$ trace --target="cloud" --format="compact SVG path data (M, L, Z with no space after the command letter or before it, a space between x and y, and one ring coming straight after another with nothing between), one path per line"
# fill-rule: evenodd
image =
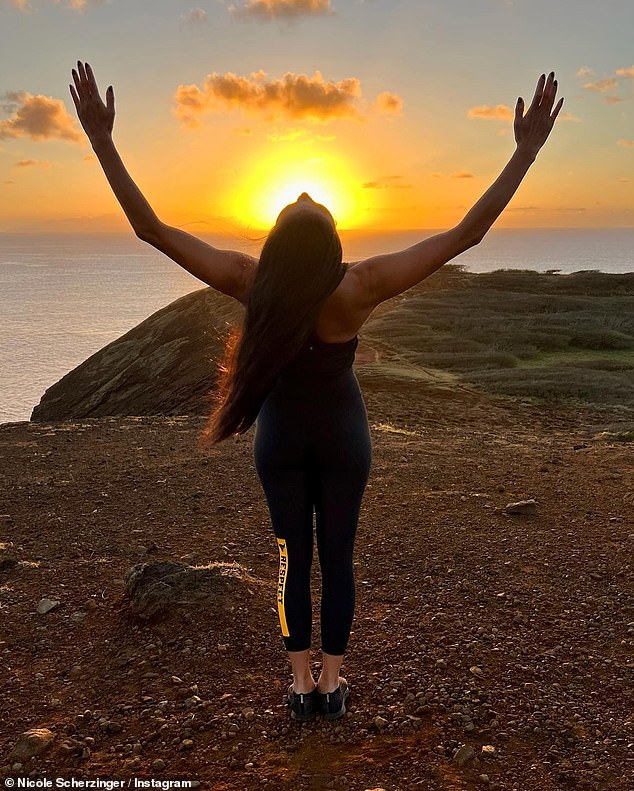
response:
M231 14L241 18L251 18L261 21L272 21L278 19L288 20L303 16L309 16L330 15L334 13L330 0L246 0L241 5L229 4L228 9Z
M581 67L577 70L576 75L579 78L585 78L589 77L593 75L593 70L588 67L583 66L585 67Z
M259 71L243 77L230 72L223 75L214 72L206 76L202 89L196 85L179 85L174 95L176 116L186 125L193 128L199 125L199 116L214 112L241 109L250 113L263 115L268 121L281 116L290 118L325 122L333 119L346 117L361 118L357 103L361 96L360 80L353 77L344 79L338 82L326 81L318 70L312 77L288 72L279 79L267 80L265 72Z
M206 24L208 20L207 12L201 8L192 8L186 13L181 15L180 18L179 27L182 29Z
M611 76L597 81L584 84L584 88L591 91L602 93L615 90L617 88L618 84L617 80Z
M68 9L82 12L88 7L106 4L110 2L110 0L48 0L48 2L58 5L62 5ZM32 10L32 3L28 0L8 0L12 5L22 11L29 12Z
M581 213L586 211L588 207L576 207L556 206L552 207L542 206L533 206L506 207L505 212L530 213L542 213L540 212L572 214Z
M618 145L625 147L632 148L634 148L634 139L632 140L624 139L622 138L617 141Z
M626 99L621 97L615 96L604 96L603 98L606 103L609 104L615 104L624 102Z
M514 111L508 106L499 104L495 106L489 106L485 105L474 107L468 110L467 114L469 118L492 119L509 121L514 119Z
M467 179L474 178L474 174L469 171L459 171L449 175L449 178L458 179ZM447 177L446 174L439 172L435 172L431 174L431 176L438 179Z
M621 68L617 69L615 73L621 77L630 77L634 78L634 65L630 67Z
M467 111L468 118L488 119L510 121L514 121L514 111L509 107L505 105L490 106L484 105L471 108ZM558 114L557 121L564 121L581 122L581 119L571 113L566 112Z
M408 183L400 183L404 177L401 175L382 176L373 181L366 182L362 184L362 189L383 189L387 188L396 189L407 189L412 188L412 185Z
M28 137L36 141L52 139L60 139L76 142L82 141L83 137L79 130L76 122L68 113L62 100L42 95L33 95L27 92L7 92L2 97L5 103L0 105L5 112L13 113L11 118L0 121L0 139Z
M50 167L50 162L44 160L30 159L19 160L16 164L15 162L15 167L25 168L26 167L41 166L47 169Z
M0 183L9 185L11 184L15 184L16 182L12 180L4 180L1 182Z
M403 105L402 97L392 92L385 91L378 95L375 101L374 108L376 112L385 115L393 115L397 116L402 115Z

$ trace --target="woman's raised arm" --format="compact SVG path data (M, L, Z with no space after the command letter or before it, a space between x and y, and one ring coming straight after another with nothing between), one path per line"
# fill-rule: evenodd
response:
M433 236L400 252L371 257L352 266L364 302L370 307L399 294L420 282L458 254L479 243L514 195L522 180L548 137L563 103L563 97L553 109L557 88L554 71L547 78L544 74L539 78L532 103L524 115L524 101L520 98L516 102L514 125L516 150L499 176L458 225L447 231Z
M245 303L258 259L236 251L218 249L179 229L164 224L157 216L128 173L117 151L112 138L115 112L113 87L109 87L106 92L106 104L101 99L93 72L89 64L78 61L77 70L73 69L72 74L75 85L69 87L80 121L109 182L132 227L139 238L157 248L196 277L216 289Z

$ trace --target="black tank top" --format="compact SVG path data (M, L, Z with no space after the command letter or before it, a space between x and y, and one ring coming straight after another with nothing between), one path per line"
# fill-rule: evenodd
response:
M352 367L354 362L356 349L358 345L358 334L348 341L337 343L326 342L318 338L313 329L306 342L297 355L284 369L284 376L294 377L314 374L325 375L330 375L338 373Z

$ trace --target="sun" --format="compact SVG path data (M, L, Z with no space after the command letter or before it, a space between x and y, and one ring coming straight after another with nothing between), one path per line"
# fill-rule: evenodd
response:
M251 169L244 183L239 186L232 200L232 212L241 225L262 229L268 229L273 226L280 211L287 205L295 201L302 192L307 192L313 200L324 205L331 212L339 228L353 227L355 223L355 211L358 204L355 194L359 180L354 177L351 166L342 159L332 155L302 156L301 152L286 150L279 154L275 153L259 158Z

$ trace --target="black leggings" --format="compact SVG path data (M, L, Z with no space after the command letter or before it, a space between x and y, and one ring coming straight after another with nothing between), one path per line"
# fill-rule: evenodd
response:
M353 568L353 550L361 503L371 467L372 447L365 404L352 367L333 375L280 379L265 401L257 418L254 445L255 464L267 501L280 556L277 596L278 613L286 651L301 651L311 647L312 615L310 577L313 554L313 511L316 516L316 534L322 581L321 618L321 651L341 656L346 650L354 613L355 587Z

